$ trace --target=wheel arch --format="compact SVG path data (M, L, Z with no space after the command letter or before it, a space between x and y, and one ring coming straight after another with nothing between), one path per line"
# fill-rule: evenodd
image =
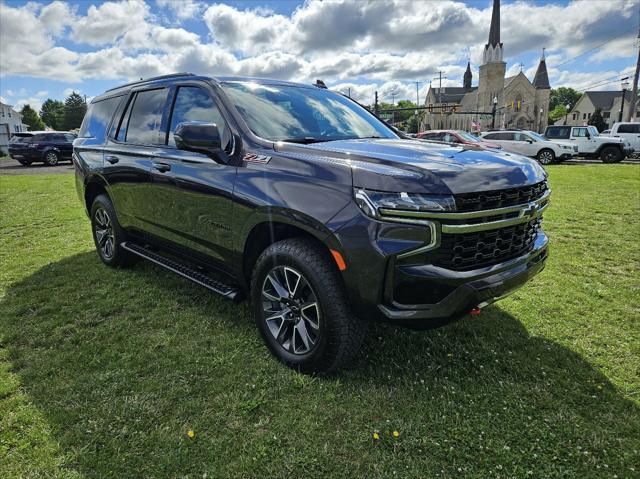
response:
M84 194L85 207L88 213L91 211L91 207L95 198L101 194L105 194L111 198L109 191L108 185L105 179L98 175L94 175L85 183Z

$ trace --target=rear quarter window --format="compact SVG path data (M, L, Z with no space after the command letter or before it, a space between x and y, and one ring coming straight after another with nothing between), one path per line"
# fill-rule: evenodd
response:
M115 111L123 96L118 96L95 102L90 104L87 112L83 120L78 137L81 138L94 138L101 143L105 141L108 126Z
M640 124L622 124L618 126L618 129L617 133L639 133L640 131Z
M544 135L548 138L555 139L569 138L570 128L556 127L549 127Z

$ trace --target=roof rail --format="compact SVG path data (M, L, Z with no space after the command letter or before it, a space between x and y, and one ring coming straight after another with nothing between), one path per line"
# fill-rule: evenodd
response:
M183 72L181 73L176 73L158 76L140 80L132 82L122 85L106 90L106 92L112 91L118 89L148 82L176 77L189 76L195 76L191 73Z

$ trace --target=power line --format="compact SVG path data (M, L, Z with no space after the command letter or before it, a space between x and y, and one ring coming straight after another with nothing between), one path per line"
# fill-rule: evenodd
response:
M586 55L586 54L599 49L603 46L623 36L635 31L635 27L632 29L630 29L617 34L602 43L583 52L559 64L555 65L556 68L573 62L582 56Z

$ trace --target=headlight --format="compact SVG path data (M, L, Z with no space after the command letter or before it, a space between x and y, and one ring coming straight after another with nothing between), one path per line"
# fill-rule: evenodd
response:
M452 195L430 195L418 193L396 192L385 192L369 190L361 188L355 188L354 191L355 200L359 207L368 215L376 218L380 216L379 209L393 210L416 211L449 212L456 210L455 201Z

